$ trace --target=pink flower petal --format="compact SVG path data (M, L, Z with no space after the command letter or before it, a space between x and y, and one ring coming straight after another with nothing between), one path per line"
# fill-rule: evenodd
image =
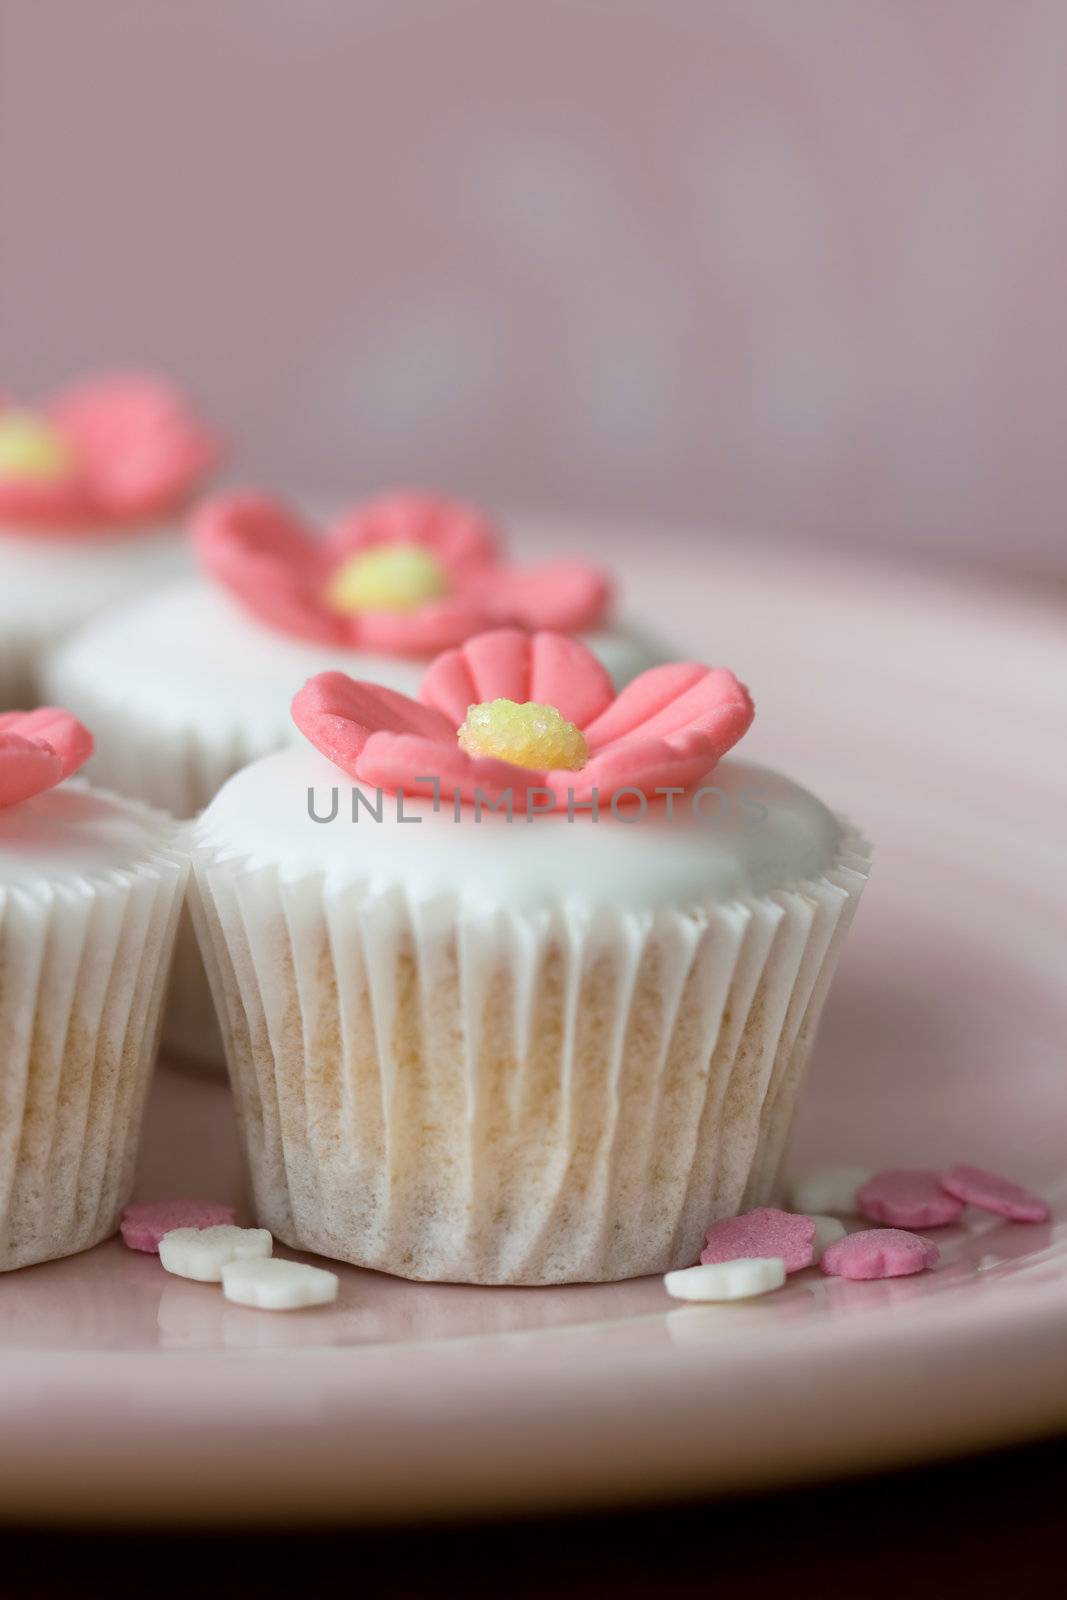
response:
M239 492L209 499L196 513L191 527L194 549L203 568L258 619L297 636L318 642L343 644L347 636L347 620L329 611L322 598L328 572L319 541L283 505L255 493Z
M90 732L68 712L44 706L32 712L13 712L0 715L0 807L15 804L48 790L80 768L92 753L93 741Z
M49 417L69 441L94 504L108 519L123 520L142 518L188 501L219 455L218 443L190 412L180 395L170 386L142 375L118 375L80 384L60 394L49 408Z
M538 632L533 635L530 646L530 680L527 698L537 703L555 706L564 718L583 729L603 712L613 699L615 691L610 675L595 655L580 641L560 633Z
M913 1233L893 1228L865 1230L851 1234L829 1246L822 1256L821 1269L825 1274L853 1280L871 1280L910 1275L933 1267L939 1259L939 1251L935 1245Z
M970 1204L1017 1222L1043 1222L1048 1220L1051 1211L1045 1201L1025 1188L1003 1177L966 1164L959 1164L940 1176L940 1184L946 1192L964 1204Z
M469 705L499 698L554 705L568 721L582 727L610 703L613 693L610 677L595 656L579 641L551 633L528 634L516 629L496 629L469 640L462 648L447 652L430 666L420 690L422 700L437 707L458 727L464 719Z
M714 763L746 733L755 712L747 690L728 669L711 669L696 663L676 663L650 669L631 682L585 732L591 751L598 751L619 740L638 734L644 739L694 731L705 733L711 742Z
M511 628L493 628L470 639L461 651L468 666L473 688L473 703L479 703L498 698L506 698L520 703L531 699L531 639L527 632ZM424 680L420 693L425 697L427 684L432 684L432 668ZM459 722L464 719L467 710L464 706Z
M24 738L14 733L0 732L0 808L14 805L54 787L62 779L62 766L59 756L44 743Z
M24 526L32 531L35 537L91 537L103 520L84 482L76 473L68 478L55 482L49 482L0 478L0 518L15 527Z
M816 1224L810 1218L768 1207L760 1207L741 1215L716 1222L707 1231L705 1247L701 1254L701 1265L748 1258L781 1258L788 1274L813 1264Z
M646 725L663 709L670 706L708 675L710 669L698 662L676 662L654 667L639 675L620 693L597 721L586 729L587 740L596 746L646 730Z
M633 738L621 739L597 752L578 773L550 775L553 782L568 777L576 798L589 798L596 787L602 802L609 805L611 794L624 788L636 789L652 800L657 788L687 788L709 773L717 761L717 753L711 741L702 733L673 735L670 740Z
M413 611L397 612L361 612L346 619L349 643L369 651L377 650L392 654L427 657L456 645L486 626L489 620L484 612L463 593L427 603Z
M461 647L444 651L432 662L423 678L419 692L421 701L441 711L455 731L463 723L469 705L479 703L479 697L468 655Z
M332 566L360 551L386 542L422 544L438 558L458 587L498 559L499 533L493 522L476 506L417 491L399 491L368 500L343 513L327 538L327 555Z
M941 1186L940 1175L935 1171L917 1170L891 1170L878 1173L858 1191L856 1199L859 1212L872 1220L905 1229L950 1225L958 1220L963 1208L961 1201L946 1193Z
M373 733L411 734L436 746L458 749L454 729L439 712L387 687L355 680L340 671L321 673L309 679L292 700L292 716L297 727L321 753L355 778L365 775L360 755Z
M0 732L15 733L25 739L44 744L59 757L61 765L61 778L69 777L87 761L93 752L93 737L89 730L69 712L59 708L46 706L27 712L13 712L0 714Z
M605 615L611 599L611 582L603 570L590 564L575 562L553 562L530 568L500 566L484 574L474 585L472 593L483 605L493 621L500 623L517 623L528 629L570 632L595 628Z

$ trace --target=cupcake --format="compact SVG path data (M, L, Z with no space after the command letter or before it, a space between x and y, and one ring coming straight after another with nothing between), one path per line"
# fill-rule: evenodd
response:
M69 705L95 728L97 751L92 772L95 780L187 818L200 812L229 775L297 737L289 710L294 685L332 667L414 695L430 659L501 618L583 635L621 684L657 659L639 639L607 624L611 586L600 568L574 559L518 568L502 559L500 535L487 517L473 506L406 492L369 501L344 514L325 538L312 532L285 508L259 495L230 494L206 503L193 519L193 539L205 577L142 598L88 628L50 660L46 675L49 697ZM221 1041L192 933L186 923L179 937L165 1036L167 1049L193 1063L222 1065Z
M37 698L43 654L80 624L116 602L183 570L183 548L175 523L216 458L216 444L174 391L148 378L130 376L99 379L65 391L37 412L6 404L0 407L0 708Z
M230 780L191 830L194 916L221 1020L260 1222L290 1246L416 1279L525 1284L613 1280L693 1264L709 1222L770 1199L825 992L867 871L861 840L812 794L775 772L723 756L750 726L752 701L730 672L687 662L654 667L617 694L603 666L579 640L503 628L444 652L428 669L419 699L333 671L312 678L293 700L293 718L308 742L261 759Z
M172 848L173 823L138 803L62 781L83 764L93 748L89 732L67 712L46 708L34 712L0 714L0 1147L0 1270L10 1269L85 1250L114 1232L131 1189L143 1106L156 1049L163 988L185 883L186 865Z

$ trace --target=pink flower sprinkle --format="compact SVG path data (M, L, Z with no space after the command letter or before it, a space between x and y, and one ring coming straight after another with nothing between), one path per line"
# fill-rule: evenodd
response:
M817 1225L811 1218L768 1207L762 1207L715 1223L707 1230L705 1247L700 1256L701 1265L716 1264L740 1259L759 1258L781 1258L788 1274L812 1265Z
M958 1164L941 1176L940 1182L945 1191L958 1200L1017 1222L1043 1222L1048 1220L1051 1211L1045 1201L1025 1188L1003 1177L966 1164Z
M857 1204L861 1214L874 1221L905 1229L948 1225L958 1220L963 1209L962 1202L943 1189L940 1174L935 1171L916 1170L891 1170L877 1173L857 1193Z
M894 1228L865 1230L851 1234L831 1245L822 1256L821 1267L825 1274L855 1280L870 1280L911 1275L934 1266L939 1258L937 1246L913 1233Z
M131 1249L152 1253L158 1252L159 1243L164 1234L178 1228L202 1229L214 1226L233 1224L235 1220L235 1209L229 1205L186 1199L173 1199L131 1204L124 1209L120 1230L124 1243Z

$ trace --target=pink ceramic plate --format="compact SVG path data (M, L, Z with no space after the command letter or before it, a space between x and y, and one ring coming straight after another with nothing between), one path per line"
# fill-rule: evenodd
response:
M759 1484L918 1459L1067 1426L1067 1083L1063 992L1067 648L1062 614L1019 599L830 561L683 553L663 568L663 541L625 545L630 590L651 615L669 616L688 651L732 665L755 689L761 710L745 754L783 766L863 823L877 844L876 866L827 1010L792 1159L894 1164L969 1161L1004 1169L1047 1192L1055 1209L1050 1226L1021 1226L969 1214L965 1226L941 1231L943 1266L924 1277L863 1285L801 1274L770 1300L716 1308L672 1305L656 1282L510 1291L418 1286L344 1268L338 1306L284 1317L228 1306L216 1289L166 1277L155 1260L110 1243L87 1255L0 1279L0 1502L9 1516L202 1519L361 1518L548 1507ZM240 1196L235 1137L224 1091L163 1071L156 1087L140 1193Z

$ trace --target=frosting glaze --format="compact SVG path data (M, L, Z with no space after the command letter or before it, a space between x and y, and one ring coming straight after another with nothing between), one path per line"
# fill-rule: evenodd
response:
M42 540L0 523L0 704L30 703L39 696L37 669L40 656L82 622L145 589L187 573L189 560L184 541L173 524L154 525L135 539L120 536L59 544L55 538Z
M114 873L143 863L169 844L173 825L170 820L134 802L75 783L67 784L12 807L0 809L0 895L7 890L40 890L85 880L109 879Z
M299 737L289 718L290 698L306 677L329 666L354 671L414 694L426 669L422 661L354 652L343 647L299 641L269 629L247 616L235 603L201 579L187 579L133 602L84 631L56 656L56 671L85 685L87 691L146 708L162 719L193 716L206 727L246 722L254 726L286 723L285 741ZM282 741L280 732L270 747Z
M308 747L294 747L269 756L231 777L194 827L194 842L216 858L240 857L249 869L272 865L284 881L321 874L325 893L360 885L372 893L397 883L416 901L459 895L467 904L521 912L567 906L652 910L740 900L820 877L838 859L844 835L842 824L815 796L774 771L742 760L723 760L706 781L726 797L705 796L706 817L694 817L689 797L675 797L673 818L664 799L650 802L644 819L622 822L605 807L597 823L581 811L571 823L565 813L539 814L528 823L520 807L510 823L503 814L484 811L476 822L471 806L463 807L457 823L447 794L436 814L430 797L405 796L402 822L394 795L383 795L381 823L359 801L359 821L350 821L354 788L377 808L377 792L348 780L331 762ZM319 817L330 816L335 790L339 812L332 822L315 822L308 813L309 788Z
M188 570L189 560L182 537L174 522L163 522L144 528L136 542L122 536L94 539L91 544L79 544L73 534L69 545L56 538L45 543L22 530L0 523L0 624L13 626L33 620L74 619L129 592L136 581L150 583L181 575Z

